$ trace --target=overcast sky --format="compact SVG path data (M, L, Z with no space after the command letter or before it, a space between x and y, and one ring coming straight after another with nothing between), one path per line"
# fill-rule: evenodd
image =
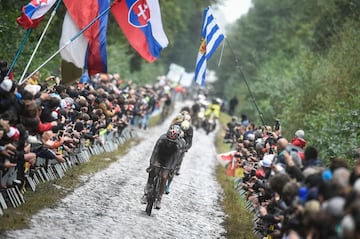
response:
M215 18L218 20L219 24L223 25L227 24L232 23L238 19L241 16L247 13L252 4L251 5L251 0L224 0L217 10L215 6L214 12Z

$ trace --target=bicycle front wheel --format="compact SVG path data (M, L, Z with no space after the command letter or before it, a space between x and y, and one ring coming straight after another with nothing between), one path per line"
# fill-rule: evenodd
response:
M156 198L155 194L154 185L151 185L150 188L149 193L148 191L147 205L145 210L148 216L150 216L152 211L153 206Z
M148 216L149 215L150 217L153 208L154 206L155 201L158 197L159 192L160 188L161 178L162 177L156 176L153 181L153 182L150 187L150 189L148 195L148 200L146 208L146 210L145 210Z
M148 202L145 210L148 216L152 215L151 214L154 202L154 200L148 200Z

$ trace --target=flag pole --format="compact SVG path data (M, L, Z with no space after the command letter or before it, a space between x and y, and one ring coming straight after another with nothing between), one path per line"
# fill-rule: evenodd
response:
M30 29L27 29L26 35L25 35L19 48L16 53L16 54L7 72L6 76L9 76L14 66L22 51L26 43L29 38L32 31L32 28L28 28Z
M62 0L58 0L58 1L45 27L33 52L27 64L19 81L20 82L22 82L27 71L37 51L48 28L58 9Z
M227 41L231 52L235 60L236 66L239 70L242 76L247 87L249 93L252 99L256 109L259 115L263 125L266 126L265 119L264 121L263 114L260 109L256 102L254 95L251 90L247 80L244 73L243 72L240 66L239 61L234 52L228 39L226 37L226 41Z
M100 18L108 12L110 12L109 11L113 5L112 3L109 7L102 12L96 17L92 20L82 29L73 37L69 40L61 47L46 60L26 78L22 81L18 83L21 85L30 78L30 76L34 74L38 71L51 60L59 53L65 48L69 45L76 39L92 25Z

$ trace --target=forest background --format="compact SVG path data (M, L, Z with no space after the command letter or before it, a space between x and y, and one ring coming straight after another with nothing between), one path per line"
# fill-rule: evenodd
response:
M273 125L276 118L280 118L284 137L291 138L296 130L300 128L305 130L308 145L312 145L319 149L321 158L328 162L334 157L352 158L353 149L360 147L360 67L360 1L354 0L252 0L253 6L248 13L227 27L221 66L217 66L220 50L209 61L209 68L215 70L218 78L213 87L213 95L228 100L235 95L239 98L239 104L236 111L236 115L245 114L257 125L262 125L261 115L266 124ZM160 3L164 28L169 40L169 46L163 50L160 58L154 63L150 64L143 60L130 46L111 14L109 16L107 37L108 69L110 73L119 73L123 79L131 79L140 84L155 82L158 75L165 75L171 62L184 66L187 72L193 72L200 41L200 34L203 10L208 5L214 5L222 1L196 1L162 0ZM0 59L6 60L10 65L26 32L16 22L16 18L20 16L22 7L29 0L0 0ZM66 9L62 4L49 28L41 46L30 67L30 73L59 48L62 22ZM27 63L49 17L50 13L45 16L39 27L33 31L14 68L15 79L20 76ZM57 56L41 69L42 76L60 75L61 57ZM246 85L245 79L251 89L252 97ZM255 101L259 109L255 108Z

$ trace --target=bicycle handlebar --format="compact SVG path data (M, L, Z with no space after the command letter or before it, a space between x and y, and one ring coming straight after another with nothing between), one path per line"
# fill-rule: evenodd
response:
M173 170L174 169L166 167L159 165L153 165L152 163L151 167L163 169L169 170Z

